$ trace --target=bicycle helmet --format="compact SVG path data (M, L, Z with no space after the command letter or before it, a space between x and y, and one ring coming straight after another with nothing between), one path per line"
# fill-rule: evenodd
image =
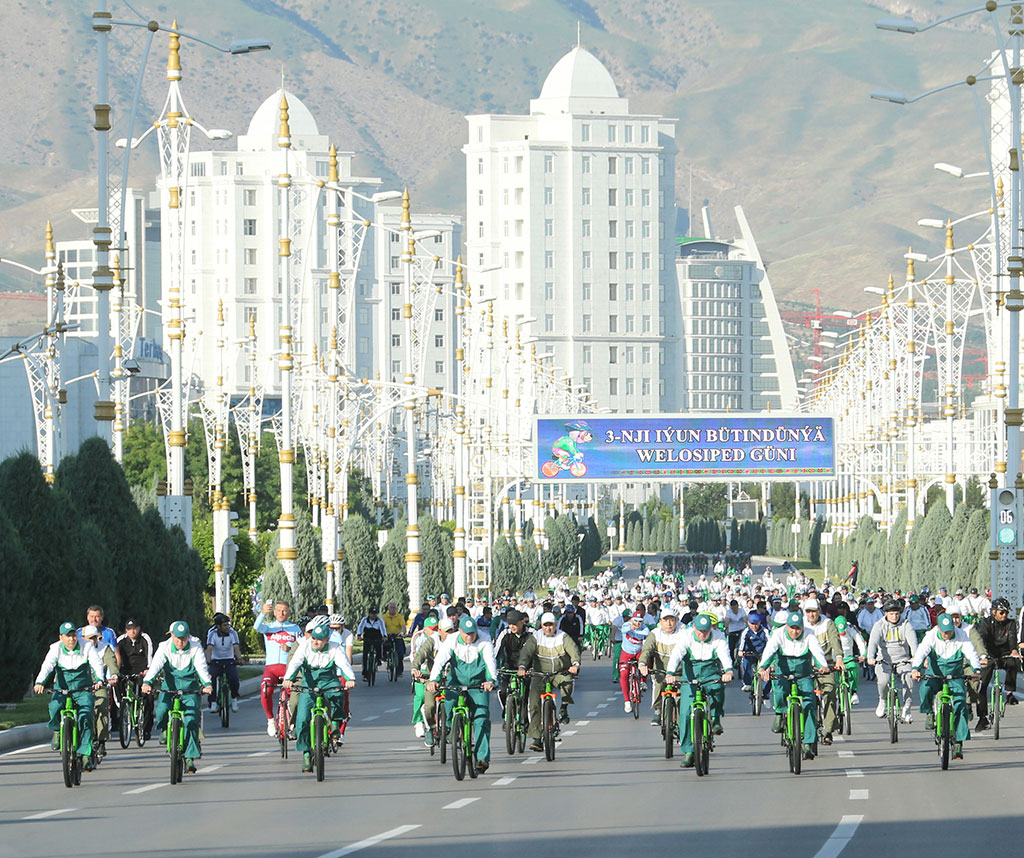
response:
M1010 607L1008 600L1002 597L999 597L992 602L992 611L1004 611L1009 613Z
M345 621L342 614L335 613L330 615L328 619L328 625L332 626L343 625Z
M581 420L575 420L564 423L564 425L567 431L582 431L593 432L587 421Z

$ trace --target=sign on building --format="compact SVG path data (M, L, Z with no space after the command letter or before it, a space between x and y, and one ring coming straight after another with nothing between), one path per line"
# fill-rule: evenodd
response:
M776 414L700 416L663 415L572 416L539 416L536 421L537 457L536 481L731 481L802 480L825 479L835 476L834 426L832 417Z

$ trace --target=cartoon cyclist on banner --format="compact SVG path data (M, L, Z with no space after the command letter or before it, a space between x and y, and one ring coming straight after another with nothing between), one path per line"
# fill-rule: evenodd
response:
M583 461L584 455L579 449L579 445L588 443L593 440L593 433L587 421L575 420L564 424L567 431L566 435L560 437L552 444L552 460L543 464L541 469L543 474L548 477L555 477L560 471L569 470L573 476L580 477L586 474L587 468Z

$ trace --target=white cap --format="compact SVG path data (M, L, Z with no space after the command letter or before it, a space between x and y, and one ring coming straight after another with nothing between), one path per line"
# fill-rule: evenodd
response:
M551 612L546 612L541 615L540 620L540 624L542 625L550 623L551 624L555 624L557 621L555 615Z
M437 626L439 630L448 631L452 630L453 626L451 619L447 617L440 619Z
M671 617L678 618L678 613L675 607L669 606L662 609L660 613L660 618Z
M806 600L803 606L804 610L819 610L819 604L817 599L812 598L807 600Z
M93 625L89 625L81 628L81 633L82 637L86 638L100 635L101 633L99 629Z

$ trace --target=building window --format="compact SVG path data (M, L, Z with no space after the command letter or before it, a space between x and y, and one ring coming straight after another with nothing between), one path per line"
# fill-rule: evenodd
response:
M393 360L391 363L391 373L394 377L401 373L401 362L397 360Z
M649 126L645 125L641 125L640 129L641 133L640 143L648 143L650 140L650 130Z
M358 340L358 352L365 355L369 353L369 339L366 337L359 337Z
M242 162L235 162L235 175L243 175L243 166Z
M400 264L400 256L396 255L390 256L390 265L392 269L397 269Z
M485 234L484 222L479 220L478 225L478 238L484 238Z
M591 251L582 251L582 269L590 269L592 266L592 262Z
M544 224L544 235L549 237L553 235L553 219L545 219ZM517 221L517 235L522 235L522 221Z
M484 192L481 188L478 192L478 205L483 207L484 203Z
M609 124L607 130L607 138L609 143L613 143L616 142L617 134L617 130L615 124Z
M394 282L391 285L391 295L397 296L401 294L402 283Z
M549 154L544 154L544 172L549 174L553 172L553 155Z
M618 393L618 378L609 378L609 395L616 396Z
M609 301L617 301L617 283L609 283Z
M608 362L611 364L616 364L618 361L618 346L609 346L609 355Z
M633 364L635 357L635 350L633 346L625 346L625 364Z
M206 175L205 168L205 163L199 162L195 162L190 165L190 176L195 177L203 177Z
M609 333L617 333L618 327L618 319L617 315L610 315L608 318L608 329Z
M401 321L401 309L396 307L391 308L391 321L396 322Z
M635 293L635 289L634 284L628 282L625 286L625 300L630 302L634 300Z
M256 218L247 218L243 220L243 234L247 236L256 236Z
M502 158L502 172L507 175L509 171L509 159L507 156Z
M591 221L588 219L584 219L582 222L582 237L587 238L591 237Z
M524 221L519 219L514 222L514 231L516 237L523 237Z
M444 348L444 334L436 334L434 337L434 346L437 348Z
M650 346L642 346L642 364L650 364L652 361L652 351Z
M650 189L641 189L641 205L648 208L651 204L651 196Z
M590 136L591 127L589 123L582 123L580 131L581 135L581 142L589 142Z
M608 191L608 206L617 206L617 189L611 187Z
M582 205L590 205L591 201L591 189L588 187L583 187L581 190L581 199Z
M439 322L444 322L444 308L435 308L434 313L434 321Z
M508 206L509 204L509 191L507 188L502 190L503 205Z
M642 252L641 265L642 269L650 269L651 265L651 256L650 252Z
M581 169L582 173L587 174L591 173L591 156L587 155L583 155L581 159Z
M625 333L634 333L634 327L635 329L634 320L635 316L626 314L625 319Z
M553 300L554 296L554 286L553 282L545 282L544 287L544 294L545 300Z
M642 318L642 333L650 333L652 329L651 319L651 315L644 315Z
M477 161L478 175L484 175L484 159L480 158Z
M391 336L391 344L393 348L401 347L401 335L397 333L393 333Z
M592 318L590 314L583 314L581 322L582 331L586 333L592 331Z
M553 203L553 189L550 187L544 187L544 203L549 205Z
M641 395L646 396L650 395L651 391L651 380L648 378L643 378L641 381Z
M247 328L250 325L257 327L258 325L258 308L248 307L245 310L245 320Z
M582 285L582 300L591 300L592 294L592 284L588 282L584 282Z
M625 174L630 175L634 174L634 159L631 157L626 157L624 160L624 170Z
M440 375L444 375L445 369L445 361L435 361L434 368L435 374Z
M650 175L650 157L641 157L641 175Z
M243 251L243 256L244 264L249 265L253 265L257 264L257 248L245 248Z
M520 175L523 171L523 165L524 161L523 156L515 156L515 172Z
M608 255L608 267L613 270L617 268L618 257L618 253L615 251L610 251Z
M608 156L608 174L613 175L617 174L617 156Z
M247 277L243 279L244 287L244 294L253 295L257 293L257 278L253 277Z
M544 321L544 328L545 332L553 332L554 326L554 314L546 314Z
M626 251L625 256L625 265L626 269L632 269L635 267L634 262L634 253Z
M633 395L635 391L635 383L633 377L627 377L626 382L626 395Z
M583 364L588 364L592 362L592 347L588 345L584 345L582 349Z
M247 206L255 206L257 202L255 189L243 189L243 204Z
M633 143L633 126L628 124L624 126L624 139L623 137L625 143Z
M515 205L522 205L523 201L523 188L516 188L514 192Z
M617 238L617 221L612 220L608 222L608 232L609 238Z

